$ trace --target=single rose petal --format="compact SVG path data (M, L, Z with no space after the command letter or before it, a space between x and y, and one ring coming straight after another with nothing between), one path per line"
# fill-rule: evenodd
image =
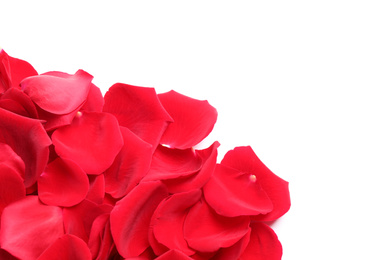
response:
M251 233L250 229L247 234L241 239L236 243L230 247L222 248L213 256L212 260L217 260L236 259L241 259L240 257L246 248L249 242Z
M124 145L112 164L104 173L106 185L105 188L107 193L108 193L115 198L119 198L124 196L139 183L139 182L147 173L150 167L153 152L152 147L150 144L144 141L128 129L124 127L120 127L122 135L124 141Z
M47 166L44 172L38 179L38 195L41 201L48 205L53 205L65 207L71 207L81 202L86 196L89 189L89 181L85 172L77 164L70 160L61 158L59 157L47 165Z
M47 74L29 77L23 80L21 83L22 90L31 98L34 103L42 109L48 112L61 115L73 112L85 102L87 98L93 76L82 70L78 70L75 74L66 77L62 77Z
M100 89L95 85L92 82L90 88L86 101L81 108L80 111L97 112L102 112L104 103L104 99Z
M249 243L240 258L240 259L245 260L255 260L259 259L276 260L280 260L282 256L282 247L280 241L275 233L270 227L263 223L259 222L252 222L250 226L251 226L251 234Z
M28 196L9 205L4 209L1 220L0 239L0 243L1 247L13 255L24 260L35 260L48 247L58 238L64 234L62 214L61 208L54 206L48 206L43 204L39 201L38 196Z
M104 97L105 103L102 111L113 114L118 120L120 125L128 128L142 139L152 145L154 150L159 143L161 136L172 119L161 104L157 97L155 90L151 88L140 87L118 83L112 86L106 93Z
M218 164L215 169L214 173L207 184L203 188L206 201L218 214L230 217L245 215L252 215L265 214L269 212L274 208L271 201L257 179L248 173L241 172L233 168Z
M49 156L49 146L51 145L51 141L40 121L21 116L0 108L0 142L8 144L15 153L19 155L27 166L23 177L25 186L27 188L33 185L46 166Z
M71 125L66 126L56 129L52 136L52 140L55 147L55 150L60 157L72 160L78 164L87 174L99 174L106 170L113 162L123 145L123 140L118 123L114 116L106 113L84 112L80 115L75 117Z
M159 181L155 181L151 182L142 182L137 186L128 194L124 198L117 202L113 210L112 210L110 219L112 235L119 253L126 258L139 256L145 249L149 247L148 236L148 232L151 218L158 205L168 194L165 186Z
M3 164L11 168L21 176L23 176L25 171L25 165L23 161L20 157L20 156L16 154L12 148L8 145L0 142L0 165Z
M256 178L272 202L273 206L273 210L266 214L257 216L255 220L268 221L273 221L285 214L289 209L291 205L288 183L284 180L277 176L271 171L264 164L255 154L251 147L247 146L248 147L237 147L233 150L227 152L220 164L234 168L242 172L256 176Z
M163 180L163 183L167 186L169 193L176 193L183 192L195 189L199 189L203 187L207 183L215 168L217 157L217 148L221 145L217 142L214 142L209 148L201 150L195 150L195 153L201 158L202 162L202 167L197 173L183 177L171 179Z
M248 216L230 217L221 216L215 213L205 201L201 200L193 205L189 211L183 227L184 237L191 248L201 252L211 252L216 251L222 247L227 247L231 246L240 240L249 230L249 225L250 219Z
M31 100L29 96L28 96L22 91L18 88L10 88L1 96L1 100L2 102L7 101L9 102L11 100L19 105L19 109L13 109L15 110L7 109L6 107L6 109L18 114L28 117L36 119L38 118L38 113L36 108L34 104Z
M192 148L184 150L177 149L173 149L159 145L153 155L152 162L150 169L148 173L144 178L143 181L159 180L163 180L187 176L199 171L202 165L202 159L196 154Z
M175 194L162 201L155 211L151 223L151 228L157 241L170 249L178 249L187 255L191 255L195 253L188 245L183 235L183 228L184 222L190 207L200 200L202 194L201 190L193 190L191 191Z
M36 70L28 62L9 56L4 50L0 49L0 93L4 92L10 88L19 88L19 83L25 78L31 76L37 75Z
M159 260L173 260L171 259L180 260L189 260L193 259L182 252L178 250L174 249L173 249L154 259Z
M8 205L15 201L22 199L26 195L22 177L20 175L15 169L10 167L6 164L1 162L1 158L0 159L0 218L4 208ZM1 148L1 142L0 145ZM1 221L0 224L1 227ZM1 153L0 156L1 157Z
M87 199L97 204L102 204L104 200L105 194L105 177L102 173L101 175L90 175L88 176L89 182L89 190L87 195L86 198Z
M85 260L92 259L91 254L87 245L83 240L74 235L66 234L59 238L39 256L37 260L54 260L52 259L61 260Z
M168 126L161 139L160 143L168 145L172 148L185 149L193 147L205 138L212 130L217 119L217 110L209 104L206 100L203 101L191 98L176 92L172 90L166 93L159 94L158 97L166 110L173 119L174 122Z

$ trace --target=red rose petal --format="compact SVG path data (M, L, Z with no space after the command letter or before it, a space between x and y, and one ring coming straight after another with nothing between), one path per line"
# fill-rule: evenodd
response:
M71 125L65 126L58 129L52 134L52 140L58 155L64 158L72 160L78 164L88 174L99 174L106 170L113 162L123 145L123 140L118 123L114 116L106 113L87 112L83 112L82 115L75 117Z
M19 174L21 176L23 176L25 171L25 165L23 161L13 150L9 145L0 142L0 165L3 164L9 167Z
M86 101L81 108L80 111L97 112L102 112L104 103L104 99L102 94L99 88L93 84L91 83L90 89L87 97Z
M81 239L73 235L67 234L59 238L48 248L41 254L37 260L71 260L69 259L76 260L87 260L92 259L91 254L88 247L85 242Z
M249 145L248 147L237 147L226 154L220 164L234 168L240 171L255 175L261 186L265 191L272 202L273 206L273 210L265 215L260 215L255 219L265 221L273 221L285 214L289 209L291 204L288 185L286 181L277 176L265 166L257 156Z
M258 180L249 173L244 173L232 168L217 164L214 173L207 184L203 188L206 201L217 213L225 216L232 217L244 215L254 215L269 213L273 208L272 202L268 197L265 191L261 186Z
M108 193L115 198L119 198L124 196L139 183L139 182L146 174L149 170L153 151L151 145L141 139L127 128L121 126L121 131L124 141L124 145L111 166L105 171L106 191Z
M201 190L193 190L191 191L175 194L160 203L157 209L156 209L152 218L151 225L156 240L170 249L178 249L187 255L191 255L195 253L195 251L189 248L187 243L183 236L183 227L189 208L197 202L198 202L202 194Z
M78 110L76 110L68 114L60 115L53 114L43 110L41 108L37 107L38 115L39 119L43 121L43 125L46 131L52 131L60 127L65 126L71 124L71 123L77 114Z
M21 83L22 90L42 109L48 112L61 115L73 112L85 102L87 98L91 84L92 76L83 70L79 70L73 75L62 77L47 74L43 75L34 76L24 79Z
M8 144L22 159L27 166L23 177L24 181L25 187L29 187L33 185L46 166L49 156L49 146L51 145L51 141L46 132L39 121L21 116L0 108L0 142Z
M64 234L62 214L61 208L54 206L48 206L41 203L37 196L28 196L9 205L4 209L1 221L0 238L1 247L20 259L27 260L34 260L49 246L58 238Z
M152 182L142 182L137 186L127 195L117 203L111 213L110 222L112 235L119 253L126 258L139 256L145 249L149 247L148 236L148 232L151 218L157 206L168 194L164 185L159 181Z
M241 259L240 257L246 248L249 242L251 233L251 229L245 236L232 246L226 248L222 248L213 256L212 260L217 260L236 259Z
M184 150L168 148L160 145L157 148L153 156L151 165L150 170L143 180L145 181L156 180L163 180L187 176L199 171L202 165L202 159L196 154L192 148Z
M161 104L157 97L155 90L151 88L140 87L118 83L113 85L105 95L104 98L105 102L103 111L113 114L118 120L120 125L128 128L142 139L152 145L154 150L159 143L161 136L172 119Z
M160 144L168 145L172 148L185 149L193 147L205 138L212 130L217 119L217 110L209 104L206 100L203 101L194 99L178 93L174 91L169 91L169 92L157 95L159 99L168 113L170 114L174 121L173 123L169 125L161 138Z
M154 259L159 260L190 260L193 259L182 252L178 250L174 249L173 249Z
M5 101L8 100L8 102L11 100L16 103L19 104L19 110L14 109L16 110L6 109L26 117L34 118L34 119L38 118L38 113L36 108L34 104L28 96L22 91L18 88L9 88L1 97L1 101Z
M58 158L48 164L43 174L38 179L38 196L42 202L48 205L53 205L65 207L73 206L81 202L86 196L89 189L89 182L86 173L77 164L70 160Z
M109 220L110 214L106 213L108 214L103 214L97 217L94 221L91 230L88 243L93 259L109 259L110 256L114 249L115 245L113 241L110 229L110 224Z
M183 227L184 237L191 248L201 252L211 252L216 251L222 247L228 247L233 245L241 239L249 230L249 216L243 216L231 218L218 215L209 207L205 201L201 200L193 206L189 211Z
M7 251L0 248L0 259L3 260L19 260L21 259L17 258L9 253Z
M245 260L255 260L259 259L276 260L280 260L282 256L282 247L280 241L275 233L270 227L263 223L259 222L252 222L251 225L252 230L249 243L240 258L240 259Z
M105 177L102 173L101 175L90 175L88 176L89 182L89 190L87 195L86 198L87 199L97 204L102 204L104 200L105 194Z
M0 160L0 218L4 208L8 205L15 201L22 199L26 195L22 177L21 178L20 173L17 172L12 168L5 164L1 162L1 157ZM0 145L1 148L1 142ZM0 224L1 227L1 221Z

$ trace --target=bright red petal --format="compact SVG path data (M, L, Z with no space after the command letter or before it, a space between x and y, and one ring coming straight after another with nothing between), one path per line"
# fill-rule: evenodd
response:
M104 99L102 94L99 88L93 84L91 83L90 91L89 92L86 101L81 108L80 111L97 112L102 112L104 103Z
M149 247L148 236L148 232L151 218L158 205L168 194L164 185L159 181L155 181L153 182L142 182L137 186L127 195L117 203L111 213L110 221L111 223L111 232L119 253L126 258L139 256L145 249Z
M149 170L153 152L151 145L141 139L127 128L121 126L121 131L124 141L124 145L111 166L105 172L106 192L115 198L120 198L124 196L139 183L139 182L146 174Z
M41 122L37 120L27 118L13 113L0 108L0 142L8 144L22 159L27 166L24 175L24 183L26 187L32 186L36 181L38 177L43 171L48 161L49 155L49 147L51 144L51 140L42 126Z
M58 129L52 134L52 140L58 155L64 158L72 160L78 164L88 174L100 174L110 166L121 149L123 145L123 140L118 123L114 116L106 113L87 112L83 112L82 115L75 117L71 125L65 126Z
M12 168L5 164L0 162L0 218L4 208L8 205L15 201L19 200L25 197L26 193L22 178L19 173ZM1 227L1 221L0 224ZM0 145L1 147L1 142Z
M48 164L43 174L38 179L38 196L42 202L48 205L53 205L65 207L71 207L81 202L86 196L89 189L89 182L86 173L77 164L70 160L58 158Z
M248 147L237 147L226 154L220 164L234 168L242 172L256 176L257 181L259 181L261 186L265 191L272 202L273 206L273 210L267 214L256 217L257 220L268 221L273 221L280 217L288 211L291 204L288 184L289 183L277 176L267 168L255 154L251 147L247 146Z
M183 235L183 227L189 208L199 201L202 195L201 190L193 190L191 191L175 194L160 203L152 218L151 225L156 240L170 249L178 249L187 255L191 255L195 253L195 251L189 248L187 243Z
M36 108L34 104L28 96L22 91L18 88L9 88L1 97L1 101L7 101L5 100L11 101L11 100L19 105L19 109L18 110L6 109L18 114L28 117L36 119L38 118L38 113Z
M103 110L104 112L108 112L116 116L120 125L128 128L142 139L152 145L154 149L159 143L161 136L172 119L161 104L157 97L155 90L151 88L140 87L118 83L112 86L104 96L105 102Z
M159 260L190 260L193 259L182 252L178 250L174 249L173 249L154 259Z
M115 247L110 230L110 222L109 220L110 214L106 213L108 214L103 214L97 217L93 223L90 234L89 238L88 245L91 251L93 259L109 259L110 254L111 254Z
M0 233L0 241L1 247L20 259L27 260L34 260L48 247L58 238L64 234L62 214L61 208L54 206L47 206L41 203L37 196L28 196L9 205L3 211Z
M245 250L239 259L244 260L256 260L260 259L275 260L280 260L282 256L282 247L280 242L277 236L273 230L268 226L260 222L252 222L251 225L252 230L249 243Z
M170 91L170 92L159 94L158 97L166 110L170 114L174 121L173 123L168 126L161 139L160 143L163 144L168 145L173 148L184 149L193 147L205 138L212 130L217 119L217 112L215 108L211 106L208 102L194 99L178 93L174 91Z
M105 194L105 177L102 173L101 175L90 175L88 176L89 182L89 190L86 199L87 199L97 204L102 204L104 200Z
M203 188L206 200L211 207L219 214L230 217L246 215L255 215L268 213L272 210L273 206L271 201L257 179L250 174L238 171L238 170L222 165L217 164L214 173L207 184Z
M67 234L59 238L48 248L41 254L37 260L71 260L69 259L76 260L87 260L92 259L91 254L87 245L83 240L73 235Z
M23 161L13 150L9 145L0 142L0 165L3 164L11 168L21 176L23 176L25 171L25 165Z
M246 248L249 242L250 238L251 231L247 231L249 232L241 239L238 242L231 246L226 248L222 248L213 256L212 260L217 260L236 259L241 259L238 257L240 257Z
M59 115L68 114L74 111L86 101L93 77L89 74L82 70L79 70L73 75L62 77L47 74L43 75L34 76L24 79L21 83L22 90L42 109L48 112Z
M195 204L190 210L185 221L183 231L184 229L184 237L188 243L189 246L194 249L201 252L211 252L216 251L222 247L228 247L233 245L241 239L249 230L249 217L245 216L230 218L218 215L209 207L205 201L202 200Z

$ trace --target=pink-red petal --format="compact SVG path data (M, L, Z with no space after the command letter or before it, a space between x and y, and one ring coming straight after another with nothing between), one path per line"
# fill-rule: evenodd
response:
M112 238L110 227L110 222L109 220L110 214L106 213L108 214L103 214L97 217L94 221L91 230L88 243L93 259L108 260L112 252L114 251L115 245Z
M71 260L69 259L76 260L92 260L91 254L89 249L86 243L81 239L73 235L67 234L59 238L39 256L37 260Z
M34 103L42 109L50 113L61 115L73 112L85 102L87 98L93 77L83 70L79 70L73 75L64 76L59 76L51 74L41 75L29 77L23 80L21 83L22 90L32 99Z
M105 95L104 97L105 103L102 111L113 114L118 120L120 125L128 128L142 139L152 145L154 150L159 143L161 136L172 119L161 104L157 97L155 90L152 88L140 87L118 83L113 85Z
M251 222L251 234L249 243L243 253L239 259L242 260L255 260L259 259L276 260L280 260L282 256L282 247L280 241L275 233L270 227L263 223L259 222Z
M81 202L86 196L89 189L89 182L86 173L77 164L72 161L67 159L63 159L59 157L47 165L47 166L44 172L38 179L38 196L42 202L48 205L53 205L65 207L71 207Z
M174 249L172 250L170 250L162 255L154 259L159 260L189 260L193 259L182 252L178 250Z
M88 176L89 182L89 190L87 195L86 198L87 199L97 204L101 204L104 202L105 192L105 177L102 173L101 175L90 175Z
M38 118L38 113L36 108L34 104L28 96L22 91L18 88L10 88L1 96L0 101L1 102L9 102L13 101L13 103L18 105L13 105L13 109L10 109L10 107L3 107L6 109L20 115L36 119ZM5 103L4 106L8 106Z
M174 122L168 126L161 139L160 143L163 144L168 145L173 148L184 149L191 148L203 140L212 130L217 119L217 110L209 104L208 101L204 100L203 101L191 98L176 92L172 90L166 93L159 94L158 97L166 110L171 116Z
M203 188L206 201L217 213L225 216L232 217L246 215L252 215L265 214L269 212L274 208L271 201L257 179L249 173L241 172L233 168L218 164L215 169L214 173L207 184Z
M112 210L110 219L112 235L118 251L123 257L127 258L139 256L145 249L149 247L148 236L148 232L151 219L152 216L159 203L168 195L166 188L160 181L156 181L152 182L142 182L137 186L127 195L124 198L117 202L113 210Z
M12 168L5 164L0 162L0 218L4 208L8 205L15 201L19 200L25 197L25 189L22 178L19 173ZM1 221L0 224L1 227Z
M58 129L52 134L52 140L55 147L55 150L60 157L72 160L78 164L88 174L101 174L110 166L121 149L123 145L123 140L118 123L114 116L106 113L88 112L84 112L80 115L75 117L71 125L65 126Z
M61 208L54 206L48 206L41 203L37 196L28 196L9 205L4 209L1 220L0 239L0 247L17 257L24 260L36 260L38 256L58 238L64 234L62 212Z
M275 220L285 214L289 209L291 205L288 183L270 171L267 167L255 154L251 147L248 146L244 147L237 147L226 154L220 164L231 167L248 174L255 175L261 186L265 191L272 202L273 206L273 210L265 215L260 215L256 217L256 220L269 221Z

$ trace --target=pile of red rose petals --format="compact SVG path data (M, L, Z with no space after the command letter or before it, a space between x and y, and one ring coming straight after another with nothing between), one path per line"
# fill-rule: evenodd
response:
M112 86L104 97L92 81L93 76L82 70L70 74L59 72L38 73L28 62L11 57L1 49L0 59L0 259L8 260L97 259L222 259L281 259L282 247L276 235L267 223L276 220L290 209L288 183L274 174L262 163L249 146L237 147L226 154L220 163L216 163L218 142L203 150L192 148L210 133L217 119L217 111L206 101L197 100L172 91L158 95L153 88L138 87L119 83Z

